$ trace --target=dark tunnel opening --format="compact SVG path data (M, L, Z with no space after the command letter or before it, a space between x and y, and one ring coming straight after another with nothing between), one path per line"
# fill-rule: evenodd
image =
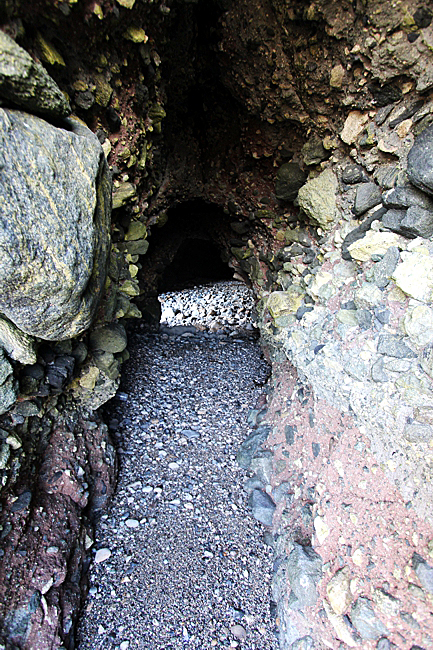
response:
M212 241L196 238L193 238L183 241L176 253L171 263L167 267L164 272L160 282L160 290L163 292L173 290L178 290L195 285L222 280L228 280L233 278L233 271L222 261L220 252L217 247Z

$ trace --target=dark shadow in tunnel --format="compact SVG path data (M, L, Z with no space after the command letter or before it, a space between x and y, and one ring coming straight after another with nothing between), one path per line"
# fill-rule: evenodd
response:
M136 302L143 315L143 320L151 327L159 325L160 309L158 295L165 292L176 291L212 281L233 279L234 272L243 273L233 263L232 247L244 246L248 240L249 225L245 217L240 217L244 230L240 234L233 229L233 221L240 221L219 206L200 199L196 199L174 204L167 212L167 218L162 227L152 227L149 250L143 259L139 275L141 294Z
M220 280L228 280L233 278L233 271L222 261L220 252L214 243L203 239L192 238L183 241L171 263L166 267L160 283L160 290L163 292L174 290L178 290L192 286Z

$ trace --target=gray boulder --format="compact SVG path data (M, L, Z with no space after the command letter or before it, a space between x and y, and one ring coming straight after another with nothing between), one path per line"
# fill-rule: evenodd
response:
M408 155L407 175L411 183L428 193L433 195L433 125L423 130L417 137Z
M294 546L289 556L287 563L287 574L289 579L291 590L289 605L292 609L301 609L307 606L311 606L315 604L318 596L316 587L322 576L322 559L311 547L303 546L294 542Z
M275 504L269 495L261 489L254 489L251 493L249 499L249 505L252 511L253 516L260 522L268 526L272 525L273 516L276 508Z
M352 608L350 617L353 625L360 635L363 640L376 640L382 636L388 635L388 631L386 627L376 615L368 599L360 596Z
M59 340L77 336L89 327L105 282L110 240L109 232L111 205L111 177L100 143L92 132L75 120L65 120L65 129L56 128L39 118L19 111L0 109L0 209L2 216L0 227L0 312L25 333L49 340Z
M4 32L0 31L0 96L21 108L34 112L53 117L65 117L71 112L68 100L54 81L42 66L34 61L29 54Z

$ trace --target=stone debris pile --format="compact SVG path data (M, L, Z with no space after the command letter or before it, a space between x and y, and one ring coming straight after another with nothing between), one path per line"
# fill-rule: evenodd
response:
M161 325L169 327L182 326L193 326L198 330L213 332L235 332L239 330L254 331L254 326L252 322L252 313L255 301L253 293L245 284L235 281L224 281L204 285L176 292L168 292L158 296L162 306Z

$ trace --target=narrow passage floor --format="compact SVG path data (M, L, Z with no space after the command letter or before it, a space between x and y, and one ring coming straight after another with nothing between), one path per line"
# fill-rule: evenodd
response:
M257 343L251 339L197 332L187 332L180 336L136 334L130 340L131 359L125 366L120 398L113 399L110 424L119 445L120 467L118 487L110 509L98 526L95 549L98 553L91 568L91 588L79 629L78 646L81 650L112 649L173 650L188 648L235 648L269 650L278 648L274 621L269 613L272 551L263 541L264 528L252 518L247 507L247 496L242 487L245 477L235 460L236 451L248 432L247 415L261 394L268 371Z

